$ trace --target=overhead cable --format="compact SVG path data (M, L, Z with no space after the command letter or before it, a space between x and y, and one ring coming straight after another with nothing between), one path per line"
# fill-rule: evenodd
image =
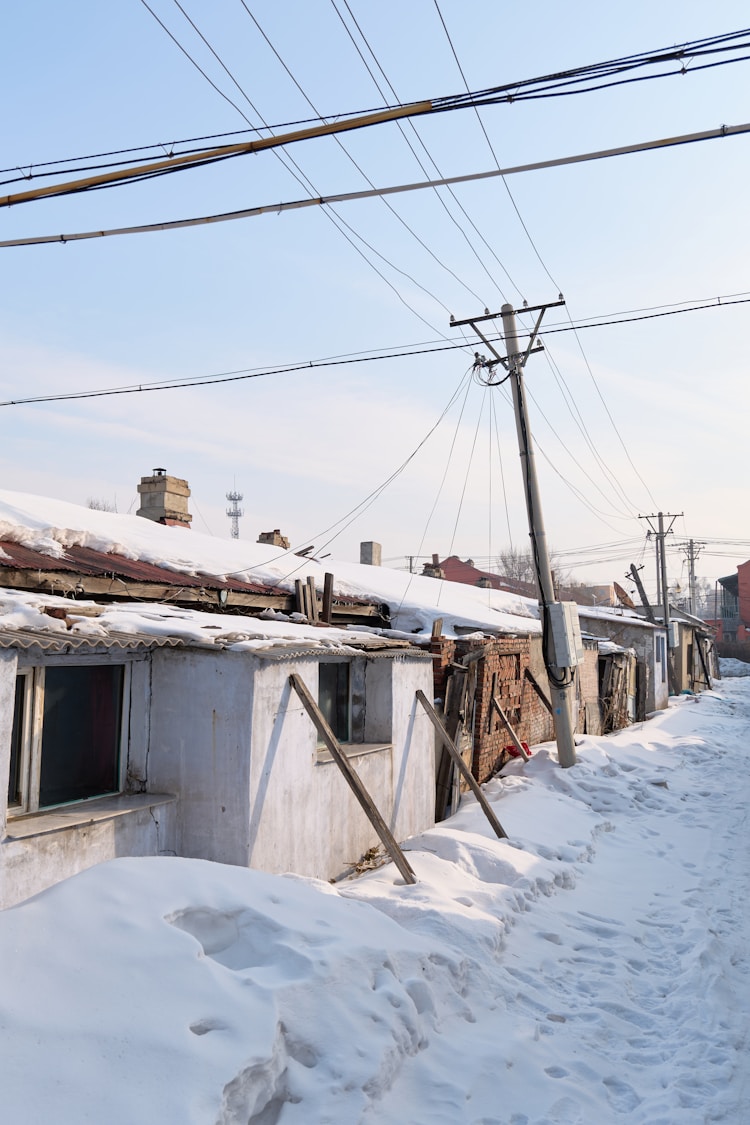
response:
M51 196L58 196L119 182L126 182L170 168L174 170L272 148L322 136L371 127L389 121L468 108L586 92L614 85L678 74L692 74L708 67L748 60L750 53L708 64L685 66L685 61L716 54L728 55L739 50L750 51L750 28L724 35L689 42L653 52L647 52L537 78L518 81L477 91L420 101L358 114L337 114L321 119L317 123L290 133L222 146L196 153L183 153L139 167L117 170L83 180L37 188L0 198L1 207ZM659 74L607 81L603 79L645 67L677 63L680 67ZM226 100L235 105L208 77L204 75ZM596 84L574 88L582 80ZM198 64L185 52L194 66ZM33 178L31 172L24 179Z
M24 405L48 402L79 400L204 386L241 381L302 371L425 355L448 351L465 351L465 343L447 343L430 346L373 354L353 353L343 357L281 365L266 369L243 369L209 376L172 380L164 380L89 391L55 393L0 401L0 407ZM672 309L658 313L632 316L575 325L577 330L629 323L711 309L717 309L750 303L750 297L727 300L719 297L710 303ZM554 329L555 332L567 332L573 330L568 326Z
M714 129L548 160L433 180L270 204L207 216L104 230L0 240L0 248L67 242L119 235L159 232L259 216L263 214L279 214L284 211L334 204L454 184L480 181L493 178L586 162L746 134L750 131L750 122L733 126L722 125Z

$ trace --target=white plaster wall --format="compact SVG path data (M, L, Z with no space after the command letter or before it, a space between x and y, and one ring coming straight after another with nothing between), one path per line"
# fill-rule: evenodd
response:
M147 786L147 761L150 735L151 653L146 656L137 659L130 665L130 692L127 719L126 738L123 751L126 755L126 773L125 788L132 792L145 791Z
M250 727L253 704L253 656L238 653L166 649L155 651L152 656L150 738L146 764L148 791L173 793L178 796L177 849L179 855L248 866L248 818L250 755Z
M319 760L315 729L289 684L289 672L298 671L317 699L318 659L263 660L253 654L165 649L133 665L128 735L128 775L130 788L177 795L177 802L154 809L133 809L118 817L21 838L6 837L0 844L0 905L8 906L86 868L119 855L175 854L323 878L335 878L379 840L335 763ZM397 657L367 660L365 738L388 742L388 748L351 757L352 764L399 842L434 824L434 736L429 720L414 696L418 687L432 697L432 665L430 659ZM16 668L15 655L0 652L0 806L4 822Z
M662 681L662 664L656 662L657 637L661 634L656 630L652 635L650 654L651 665L654 670L652 677L651 689L647 705L647 710L659 710L667 708L669 697L669 685L667 667L665 663L664 668L664 677ZM666 633L664 630L664 651L667 652L666 639Z
M153 856L174 853L175 803L170 803L154 807L138 809L108 819L20 839L7 838L0 843L0 908L11 906L57 883L99 863L121 856Z
M289 673L297 671L317 699L318 685L317 659L264 661L255 676L250 789L250 865L272 872L292 871L313 877L331 878L341 874L379 839L334 761L319 761L315 728L289 684ZM399 658L374 658L368 667L365 728L368 736L388 722L384 708L392 709L389 748L350 756L350 761L398 841L434 824L434 737L429 721L414 697L418 687L432 698L432 669L430 660Z
M7 817L7 799L9 779L11 743L15 700L15 688L17 665L16 652L9 650L0 650L0 841L4 837Z

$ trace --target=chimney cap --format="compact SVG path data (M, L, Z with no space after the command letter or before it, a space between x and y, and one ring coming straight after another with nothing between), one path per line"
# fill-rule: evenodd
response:
M166 468L154 468L152 471L152 475L157 476L166 476Z

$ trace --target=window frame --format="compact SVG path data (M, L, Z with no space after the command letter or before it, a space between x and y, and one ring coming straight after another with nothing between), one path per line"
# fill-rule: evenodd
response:
M18 791L21 802L11 804L8 794L7 813L8 819L21 816L42 815L50 811L77 806L102 798L114 796L124 791L127 777L127 748L128 744L132 661L121 659L104 660L94 657L78 656L73 660L51 658L42 665L17 665L16 677L25 677L24 700L18 762ZM108 792L40 807L40 793L46 673L47 667L66 668L101 665L122 667L122 693L117 748L116 788Z
M373 705L377 716L377 703L373 703L383 691L382 672L386 676L388 683L388 694L392 692L393 667L391 658L376 658L371 654L357 654L349 655L333 654L318 659L317 693L315 699L321 713L326 717L320 701L320 668L325 664L342 664L348 666L348 696L349 736L346 742L337 737L341 749L348 758L391 749L393 744L393 718L391 705L388 705L386 723L373 718ZM315 744L315 759L318 764L325 764L334 760L318 734Z
M358 740L354 737L354 728L352 712L352 661L347 659L320 661L318 667L318 683L317 704L321 713L328 723L335 737L340 744L347 746ZM333 716L329 714L330 707L324 705L323 696L322 668L346 669L346 737L341 737L338 721L332 723L331 718L338 720L338 699L333 697ZM323 741L318 735L318 746L324 745ZM337 670L337 681L340 674Z

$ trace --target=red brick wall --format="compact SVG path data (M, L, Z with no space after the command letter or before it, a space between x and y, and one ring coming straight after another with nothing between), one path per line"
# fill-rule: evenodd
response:
M548 685L541 652L541 638L456 639L440 637L431 640L429 648L433 658L434 694L436 699L445 700L447 677L451 674L450 665L473 653L477 653L477 686L475 700L473 773L480 782L487 781L510 757L506 748L513 742L504 725L491 706L493 688L519 739L532 747L555 737L552 717L523 673L529 668L543 691L548 695Z
M433 669L434 695L435 699L445 700L445 685L448 667L455 658L456 646L456 640L442 636L438 638L433 638L430 643L430 649L433 659Z
M737 638L739 640L744 639L747 634L746 630L750 627L750 561L737 565L738 583L739 613L741 623L745 628L741 638L739 628Z
M554 735L551 717L524 674L530 666L543 690L547 691L546 675L539 672L540 654L532 651L540 642L526 638L500 638L492 641L457 642L456 656L478 648L482 651L477 667L477 686L474 725L474 752L472 772L480 782L485 781L505 763L510 755L506 748L513 743L505 726L491 706L493 689L518 738L532 746L548 740Z

